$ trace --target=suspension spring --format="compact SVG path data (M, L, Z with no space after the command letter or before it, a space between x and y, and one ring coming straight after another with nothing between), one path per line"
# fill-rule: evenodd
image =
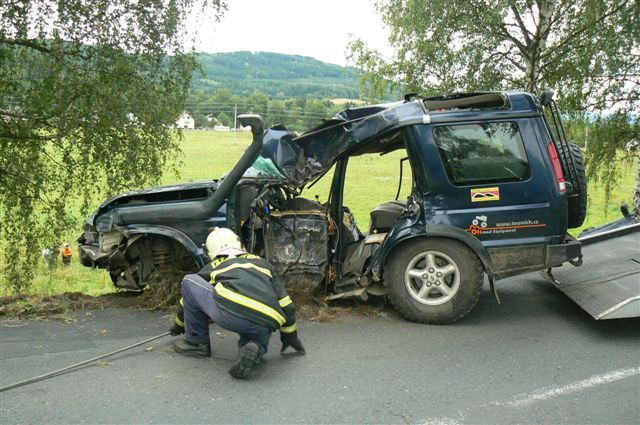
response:
M170 262L170 253L168 248L164 244L160 245L155 243L152 248L153 260L154 264L158 270L162 270L166 268L166 267Z

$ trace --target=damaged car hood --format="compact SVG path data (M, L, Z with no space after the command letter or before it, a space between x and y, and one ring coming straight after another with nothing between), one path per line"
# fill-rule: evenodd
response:
M99 213L119 205L125 204L129 202L138 200L142 201L164 194L178 193L182 194L192 192L190 193L201 191L204 193L210 189L215 191L218 186L218 180L208 180L185 183L155 187L146 189L135 190L119 194L109 198L98 207L97 212ZM178 198L180 195L176 195Z
M283 126L269 128L264 135L261 156L272 161L293 186L300 187L329 170L334 163L346 153L373 140L381 139L393 131L405 126L424 122L427 112L422 103L417 101L402 101L391 103L344 110L331 119L297 137Z

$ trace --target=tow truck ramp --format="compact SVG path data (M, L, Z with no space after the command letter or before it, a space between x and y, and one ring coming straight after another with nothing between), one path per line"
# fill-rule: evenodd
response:
M567 264L562 267L553 269L549 279L563 292L594 318L599 320L640 317L640 223L622 228L593 235L578 239L583 243L583 264L579 267L573 267Z

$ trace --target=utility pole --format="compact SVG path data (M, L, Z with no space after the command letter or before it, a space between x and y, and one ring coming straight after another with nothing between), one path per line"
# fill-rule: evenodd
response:
M237 103L235 103L234 106L234 119L233 138L235 142L237 139Z

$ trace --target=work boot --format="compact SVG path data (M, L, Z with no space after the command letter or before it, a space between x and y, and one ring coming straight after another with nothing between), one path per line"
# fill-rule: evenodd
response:
M240 348L238 357L234 365L229 369L229 374L235 378L240 379L247 379L250 375L254 367L260 360L262 351L260 345L254 341L249 341L247 344Z
M173 347L176 353L187 356L200 358L211 357L211 348L209 343L198 344L189 342L185 339L182 339L173 343Z

